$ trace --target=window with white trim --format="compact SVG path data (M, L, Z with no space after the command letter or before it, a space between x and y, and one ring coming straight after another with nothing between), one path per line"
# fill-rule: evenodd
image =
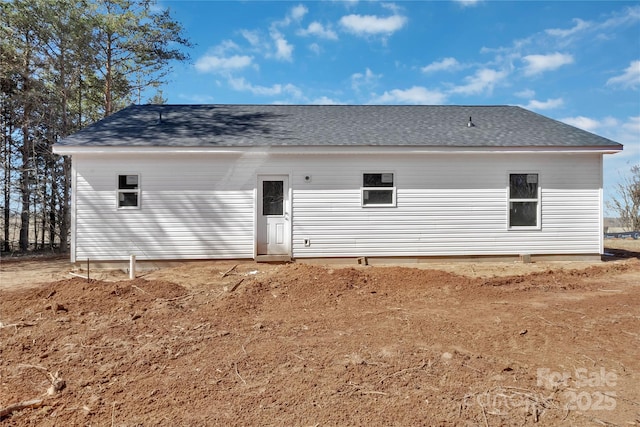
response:
M138 174L128 174L124 175L118 175L117 206L120 209L140 208L140 178Z
M509 228L538 228L540 225L540 202L539 177L537 173L511 173L509 176Z
M363 173L363 185L361 188L361 203L363 207L383 207L396 206L396 189L394 185L394 173Z

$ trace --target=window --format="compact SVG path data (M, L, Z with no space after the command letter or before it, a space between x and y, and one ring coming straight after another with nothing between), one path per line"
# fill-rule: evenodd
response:
M371 206L375 207L396 206L396 196L394 182L394 173L363 173L363 185L361 189L361 200L362 206Z
M524 227L533 228L538 228L540 223L539 218L540 207L539 198L539 182L537 173L514 173L509 175L509 228L516 228Z
M129 175L118 175L117 205L118 208L140 208L140 196L139 175L135 174Z

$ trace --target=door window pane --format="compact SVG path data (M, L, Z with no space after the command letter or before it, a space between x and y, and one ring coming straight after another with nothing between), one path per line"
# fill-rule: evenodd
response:
M263 181L263 193L262 202L263 214L264 216L273 215L283 215L284 209L284 185L283 181Z

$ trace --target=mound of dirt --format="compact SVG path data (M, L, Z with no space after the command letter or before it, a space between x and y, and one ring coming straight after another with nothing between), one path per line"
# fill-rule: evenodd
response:
M637 350L640 339L640 261L630 260L581 269L546 271L517 276L472 278L442 271L401 267L336 267L296 264L278 265L201 263L162 270L132 281L108 282L76 278L0 293L0 419L4 425L334 425L603 425L638 425L640 421L640 364ZM34 399L38 403L20 408L10 405Z

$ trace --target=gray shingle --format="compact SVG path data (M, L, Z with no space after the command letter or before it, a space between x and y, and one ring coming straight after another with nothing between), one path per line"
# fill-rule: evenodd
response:
M615 150L623 149L621 144L518 107L510 106L388 106L248 105L135 105L126 108L62 140L59 146L116 146L230 147L281 146L395 146L440 147L600 147ZM473 119L474 127L468 127L469 116Z

